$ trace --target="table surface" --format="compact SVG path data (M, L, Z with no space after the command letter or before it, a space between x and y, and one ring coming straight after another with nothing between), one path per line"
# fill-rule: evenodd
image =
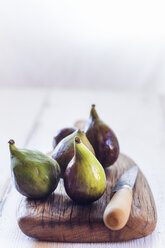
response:
M0 125L0 148L1 160L0 167L1 171L0 176L0 247L22 247L27 248L56 247L68 247L72 248L81 247L95 247L128 248L140 247L155 248L164 247L165 239L165 213L164 209L165 203L165 191L164 187L165 167L165 95L158 93L132 92L119 92L74 90L46 89L34 89L30 88L18 89L0 88L0 114L1 118ZM57 130L63 127L72 126L75 121L79 119L87 119L89 114L90 106L92 103L96 103L98 112L104 121L110 125L117 135L119 140L121 151L131 157L140 167L148 180L154 196L157 208L158 216L158 221L157 226L153 234L147 237L128 242L117 243L85 244L58 243L37 241L26 236L20 231L16 221L16 212L21 196L12 185L10 178L10 160L7 141L11 138L15 139L17 146L32 149L37 149L43 152L51 151L52 145L52 138Z

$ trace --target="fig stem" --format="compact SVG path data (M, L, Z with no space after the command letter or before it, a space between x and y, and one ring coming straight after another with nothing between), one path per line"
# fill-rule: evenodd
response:
M79 130L78 128L77 133L81 134L79 133L84 133L84 131L80 129Z
M75 142L79 144L81 143L81 141L79 137L75 137Z
M11 145L14 145L15 143L16 142L12 139L11 139L7 142Z
M90 115L92 118L92 119L96 119L99 118L97 112L95 108L95 104L92 104L92 106L91 110Z

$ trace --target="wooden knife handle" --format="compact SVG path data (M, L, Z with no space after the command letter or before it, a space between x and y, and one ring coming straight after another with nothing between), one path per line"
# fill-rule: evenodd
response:
M130 188L124 188L122 189L121 189L115 193L107 206L104 212L103 218L104 222L105 225L112 230L119 230L124 227L127 222L128 221L131 209L132 199L132 189Z

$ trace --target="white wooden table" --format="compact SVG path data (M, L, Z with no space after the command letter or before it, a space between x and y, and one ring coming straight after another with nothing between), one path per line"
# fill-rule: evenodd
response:
M56 247L91 247L132 248L136 247L159 248L163 248L165 243L165 163L165 96L160 94L148 94L140 92L136 93L130 92L108 92L82 91L49 89L17 89L1 88L0 91L0 186L0 247L7 247L17 248L22 247L27 248ZM80 244L41 242L32 239L26 236L19 230L16 220L16 210L21 196L14 188L10 180L10 163L8 147L8 140L11 138L15 139L17 146L33 149L37 149L44 152L51 150L52 146L52 139L57 129L72 125L77 119L87 119L88 117L91 103L96 103L98 112L103 120L113 128L119 139L121 151L135 160L143 171L148 180L156 202L158 215L158 221L157 226L152 235L144 238L128 242L118 243L88 244Z

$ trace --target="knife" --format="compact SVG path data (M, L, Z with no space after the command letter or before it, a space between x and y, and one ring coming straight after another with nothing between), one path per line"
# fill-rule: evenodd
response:
M120 178L115 185L112 190L113 195L104 212L103 218L104 222L105 225L112 230L119 230L124 227L127 222L128 221L131 209L132 201L132 190L134 186L137 176L138 172L138 168L139 167L135 166L124 172L124 173Z

